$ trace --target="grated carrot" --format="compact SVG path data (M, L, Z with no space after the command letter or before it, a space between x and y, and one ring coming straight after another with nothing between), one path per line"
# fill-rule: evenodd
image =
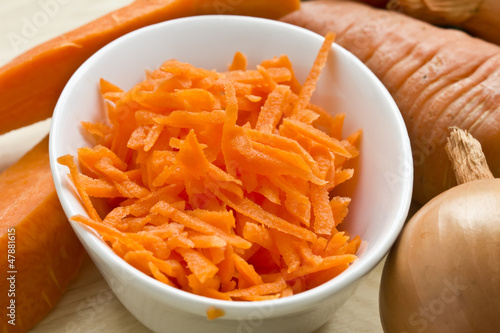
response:
M204 69L174 60L167 60L156 70L146 72L146 79L126 92L103 78L100 82L100 91L107 109L107 121L81 124L95 144L78 150L78 163L69 154L57 160L70 169L70 177L90 217L78 215L71 218L95 230L116 253L132 266L164 284L206 297L231 301L258 301L290 296L314 287L340 274L355 260L361 239L338 229L347 214L351 198L330 192L339 184L351 179L356 170L344 166L347 161L359 156L360 130L343 139L342 130L345 113L332 114L310 101L335 36L328 33L304 85L297 81L290 59L285 55L262 61L255 69L248 69L247 56L237 51L225 72ZM209 308L206 315L212 320L225 314L221 309Z

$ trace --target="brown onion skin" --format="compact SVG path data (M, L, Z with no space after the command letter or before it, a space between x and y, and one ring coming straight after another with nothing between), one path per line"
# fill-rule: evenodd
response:
M461 333L498 332L500 328L500 179L485 179L458 185L435 197L420 209L406 224L399 238L387 257L382 275L380 293L380 316L384 332L389 333L435 333Z

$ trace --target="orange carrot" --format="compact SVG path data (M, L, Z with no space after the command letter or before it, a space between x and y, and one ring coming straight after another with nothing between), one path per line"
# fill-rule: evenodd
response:
M153 24L181 17L211 14L227 14L253 16L277 19L299 8L300 0L283 0L270 2L262 0L228 1L198 0L134 0L128 5L108 13L97 19L45 42L23 53L0 68L0 134L25 126L50 117L59 96L67 81L78 67L90 56L100 48L117 38L134 30Z
M351 52L375 74L393 97L403 117L412 147L414 167L413 200L422 205L439 194L456 185L453 169L445 148L450 127L458 127L467 131L480 142L494 176L500 177L499 113L500 88L500 50L499 46L468 35L458 29L444 29L410 17L401 12L376 9L353 1L324 1L302 1L301 9L286 16L282 20L322 35L332 30L337 32L337 43ZM418 8L427 7L440 14L450 14L446 9L457 10L472 5L463 13L475 18L465 23L479 23L491 36L500 41L499 29L490 24L494 21L498 23L498 1L400 0L390 0L391 4L405 3ZM426 19L430 18L429 13L424 12ZM372 2L378 0L362 0Z
M354 171L343 166L346 161L359 155L360 131L342 140L343 114L333 116L309 101L333 40L330 36L322 46L308 78L303 86L296 81L290 61L286 56L263 61L256 69L248 69L245 54L236 53L226 72L218 73L169 59L156 70L148 72L144 80L127 92L101 79L101 93L107 104L110 127L87 123L83 126L96 140L94 147L78 149L78 166L71 156L63 156L58 160L70 168L70 175L91 217L75 216L71 219L95 229L120 257L143 273L168 285L203 296L224 300L257 301L289 296L306 290L338 275L353 263L361 239L336 230L347 214L351 198L340 196L330 197L331 190L351 177ZM109 211L101 217L93 206L92 196L109 200ZM215 318L223 314L216 309L208 309L208 318Z

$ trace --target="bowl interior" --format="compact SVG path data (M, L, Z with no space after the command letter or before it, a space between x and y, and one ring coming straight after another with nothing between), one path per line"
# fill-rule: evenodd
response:
M283 23L264 19L236 16L200 16L169 21L135 31L111 43L92 56L73 76L62 93L53 115L50 139L50 160L57 192L68 217L78 214L86 214L67 176L68 170L56 162L57 157L68 153L76 157L78 147L90 145L80 129L80 121L93 121L103 119L104 113L98 89L98 81L103 78L126 90L142 80L146 69L153 69L172 58L208 69L226 70L236 50L248 55L249 66L255 66L263 60L284 54L288 55L300 82L304 82L322 42L322 37L310 31ZM334 44L312 100L332 113L345 112L345 136L358 129L363 129L361 151L354 189L346 189L353 199L344 227L353 235L360 235L363 241L358 261L336 279L311 291L279 301L294 304L312 302L319 297L326 297L367 273L383 258L401 230L410 205L413 169L409 141L404 123L396 106L388 92L370 71L351 54L339 46ZM105 265L123 265L120 259L112 254L89 230L72 223L84 246L99 255ZM151 286L163 292L181 294L152 280Z

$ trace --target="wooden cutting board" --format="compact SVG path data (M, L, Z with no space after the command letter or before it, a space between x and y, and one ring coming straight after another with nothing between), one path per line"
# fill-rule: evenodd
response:
M112 10L128 4L132 0L0 0L0 66L24 51L52 37L75 28ZM56 307L50 314L31 331L32 333L85 332L131 332L138 333L150 331L134 318L115 297L94 264L87 256L80 272ZM382 262L360 283L354 295L317 333L343 332L374 333L383 332L380 324L378 308L378 292L382 267ZM6 168L49 132L50 120L43 122L0 136L0 171Z

